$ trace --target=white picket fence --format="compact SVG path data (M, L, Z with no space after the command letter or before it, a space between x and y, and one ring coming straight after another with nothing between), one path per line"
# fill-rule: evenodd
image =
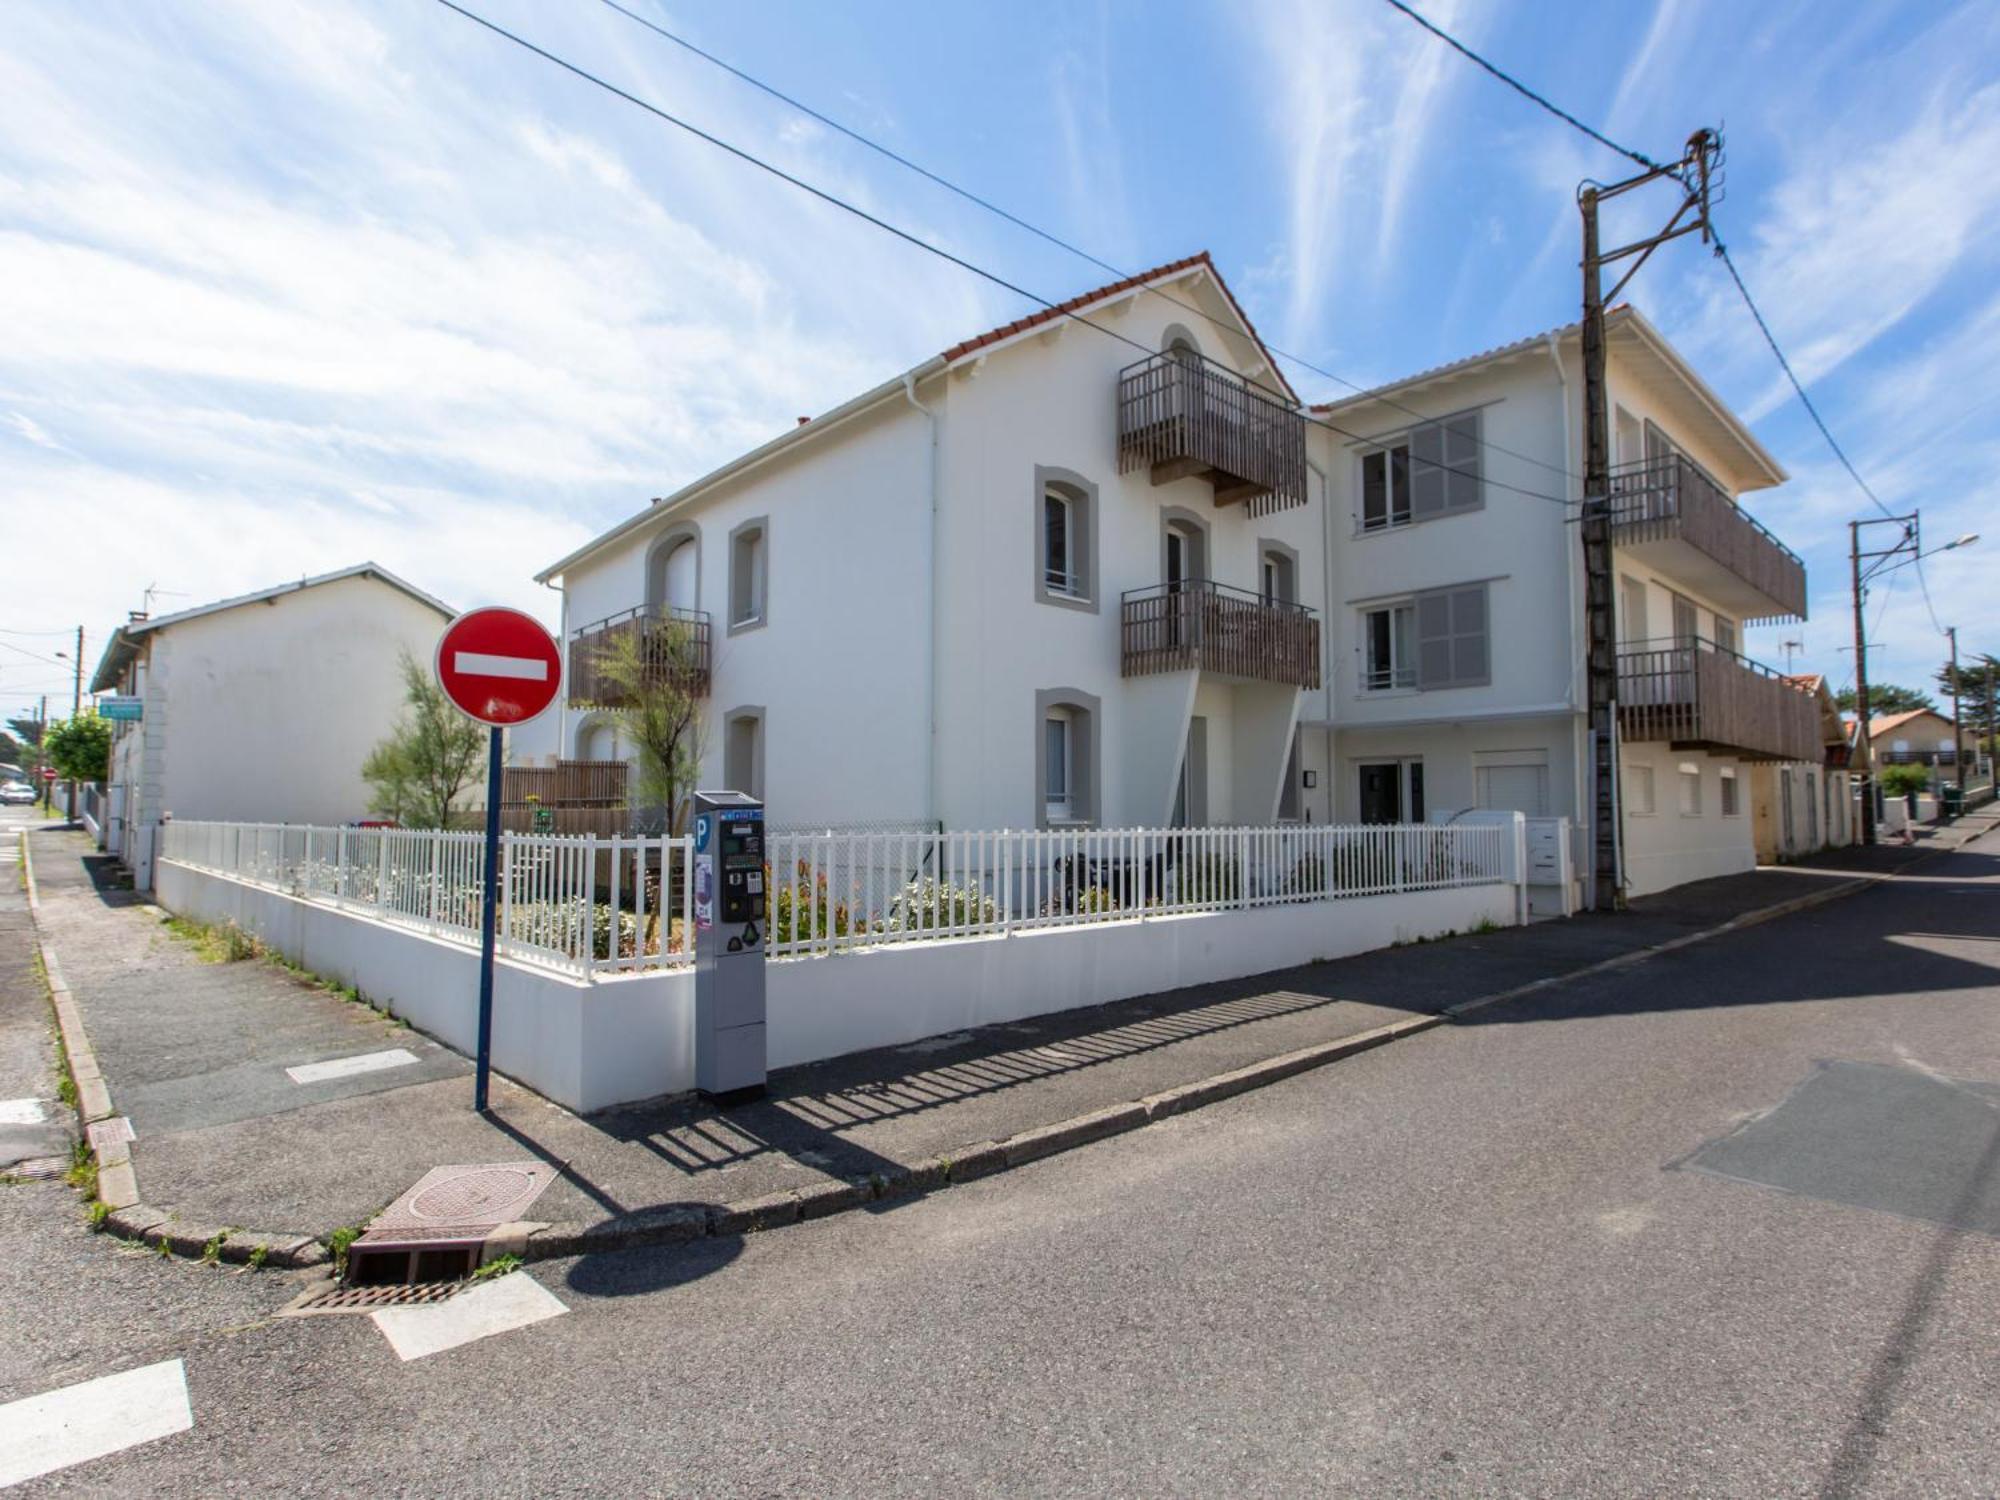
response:
M1484 823L1455 825L1282 826L1246 828L784 833L767 838L769 954L777 958L831 955L846 950L1425 890L1521 882L1523 856L1515 825ZM689 964L693 926L692 846L687 836L502 835L497 947L508 956L589 976ZM163 825L160 858L465 942L479 941L483 867L482 833L177 821Z

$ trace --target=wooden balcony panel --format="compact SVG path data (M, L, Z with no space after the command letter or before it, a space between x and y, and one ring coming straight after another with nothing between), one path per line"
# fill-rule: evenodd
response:
M645 605L573 631L569 642L568 701L573 706L619 707L624 696L605 680L598 656L623 635L637 639L647 673L663 677L678 674L695 696L704 697L709 693L712 631L709 613Z
M1611 505L1614 544L1633 548L1656 542L1680 542L1696 551L1756 594L1762 602L1743 616L1744 623L1767 623L1806 618L1806 579L1803 561L1742 509L1686 458L1678 457L1626 465L1613 471Z
M1266 600L1255 594L1202 580L1184 584L1129 591L1121 599L1122 675L1129 677L1181 670L1198 670L1313 689L1320 686L1320 625L1311 608Z
M1676 748L1706 749L1754 760L1818 762L1823 754L1817 703L1813 695L1789 684L1771 670L1726 652L1693 645L1619 654L1618 705L1621 736L1630 741L1666 742Z
M1213 361L1185 352L1152 356L1121 370L1118 391L1120 473L1147 470L1154 485L1196 476L1210 481L1217 505L1242 502L1253 517L1306 504L1306 449L1304 420L1300 413Z

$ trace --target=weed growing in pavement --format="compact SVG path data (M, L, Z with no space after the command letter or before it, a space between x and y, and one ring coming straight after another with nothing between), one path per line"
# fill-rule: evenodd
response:
M174 1256L171 1244L163 1232L161 1236L155 1243L155 1253L162 1259L170 1259Z
M269 1245L259 1244L253 1248L247 1260L248 1268L253 1271L259 1271L263 1269L269 1254Z
M225 1228L205 1242L200 1258L201 1264L214 1265L219 1262L221 1251L231 1231Z
M237 962L262 955L264 951L261 942L232 921L221 925L204 924L179 916L168 916L163 923L172 934L192 947L199 961L210 964Z
M100 1200L95 1200L88 1207L88 1222L92 1232L102 1232L111 1211L109 1205Z
M78 1093L73 1079L70 1074L66 1049L60 1049L57 1091L58 1098L64 1105L73 1111L78 1108Z
M1501 924L1489 917L1483 917L1469 930L1475 935L1489 934L1501 930Z
M328 1236L327 1242L332 1259L336 1278L344 1277L349 1247L364 1231L364 1225L352 1225L338 1228Z
M471 1280L476 1283L491 1280L510 1273L520 1268L523 1263L519 1255L508 1253L480 1266L472 1273Z
M73 1187L82 1192L87 1199L96 1200L98 1193L98 1165L93 1152L87 1141L79 1140L72 1144L71 1164L66 1173L66 1181Z

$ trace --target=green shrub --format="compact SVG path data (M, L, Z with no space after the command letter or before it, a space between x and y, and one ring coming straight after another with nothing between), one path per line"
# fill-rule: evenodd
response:
M769 942L778 944L846 936L867 924L855 925L847 903L829 899L829 877L801 859L797 864L795 878L774 883L767 868Z
M1880 780L1885 796L1904 796L1913 791L1920 792L1928 788L1931 778L1929 767L1919 764L1894 764L1884 768L1880 773Z
M888 928L893 931L912 931L987 925L996 922L998 915L998 904L977 887L951 885L929 875L907 883L899 892L892 903Z
M1176 873L1177 899L1183 903L1226 905L1236 901L1242 888L1240 861L1232 856L1209 852L1183 857Z

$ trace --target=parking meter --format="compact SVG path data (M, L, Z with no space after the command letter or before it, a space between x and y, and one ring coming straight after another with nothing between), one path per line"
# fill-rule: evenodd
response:
M758 800L734 791L697 791L694 796L695 1066L697 1089L712 1097L761 1093L767 1074L765 982L767 900L763 805Z

